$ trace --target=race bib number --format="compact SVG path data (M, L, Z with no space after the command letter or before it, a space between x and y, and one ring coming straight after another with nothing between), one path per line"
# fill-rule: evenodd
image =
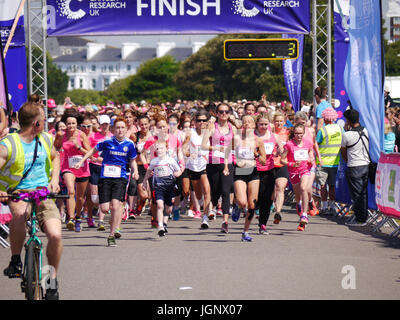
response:
M239 158L247 160L251 160L254 159L254 152L249 148L239 148L238 150L238 154Z
M198 156L198 157L192 160L194 165L197 167L200 167L207 164L207 161L205 157L203 156Z
M154 168L154 175L157 177L165 177L170 175L170 173L168 167L169 166L158 166Z
M68 162L69 168L74 168L77 163L83 159L83 156L82 156L76 155L78 156L73 156L68 158ZM84 166L83 162L82 165L79 167L83 167Z
M274 147L274 143L270 143L272 142L268 143L264 143L264 147L265 149L266 155L271 155L273 152Z
M308 150L306 149L301 149L294 151L294 157L295 161L305 161L309 159Z
M121 168L120 166L110 165L104 165L104 177L117 178L121 177Z
M214 150L213 152L213 156L219 158L223 158L225 157L225 153L218 150ZM220 145L216 145L216 148L221 149L219 148L223 146Z

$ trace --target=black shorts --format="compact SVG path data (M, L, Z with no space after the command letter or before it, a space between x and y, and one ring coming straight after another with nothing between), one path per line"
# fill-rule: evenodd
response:
M101 165L97 165L90 163L89 164L90 174L91 174L89 178L89 183L93 185L98 185L99 179L100 179L101 169Z
M163 200L165 205L170 206L172 206L172 200L175 196L176 198L176 186L172 185L170 186L162 186L164 187L157 186L154 191L154 195L155 201L159 200Z
M77 183L89 181L89 177L90 179L89 175L88 177L75 177L75 183ZM63 175L67 173L74 174L70 171L66 171L61 174Z
M207 174L206 169L203 170L199 172L197 172L187 169L188 171L188 173L190 180L200 180L202 175L206 175Z
M275 179L281 178L285 178L289 180L289 174L287 165L286 165L282 167L278 167L274 168L275 174Z
M235 166L235 169L234 182L239 181L245 181L243 182L248 183L251 181L260 179L259 172L258 172L256 167L252 168L240 168ZM237 174L240 173L242 174Z
M125 202L126 189L128 180L124 178L100 178L98 186L99 198L99 202L100 204L109 202L113 199L120 200L118 201Z

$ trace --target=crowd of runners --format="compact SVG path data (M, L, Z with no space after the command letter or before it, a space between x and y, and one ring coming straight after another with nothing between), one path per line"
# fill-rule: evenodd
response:
M60 156L60 192L69 195L69 199L58 203L61 218L68 231L80 232L84 228L96 228L100 231L109 230L107 246L116 246L116 240L122 236L121 223L129 219L134 219L146 212L149 216L149 225L156 229L160 238L168 233L168 219L178 220L183 214L198 220L201 229L208 229L210 221L222 216L221 232L228 233L230 220L237 222L240 216L245 217L241 241L252 241L249 231L252 220L257 216L259 234L268 234L267 227L272 212L271 223L278 224L286 217L283 211L285 192L289 189L294 191L299 222L297 230L304 231L311 216L334 213L336 174L345 137L343 128L336 123L338 113L326 99L326 89L318 87L315 91L317 106L314 110L311 104L303 103L301 111L294 112L291 103L267 101L265 95L258 101L217 102L201 101L182 101L156 105L144 102L137 104L77 107L68 98L63 106L49 105L48 132L54 136L54 146ZM320 186L321 201L314 201L313 190L314 181ZM106 213L111 213L109 223L105 223ZM16 116L12 127L18 128Z

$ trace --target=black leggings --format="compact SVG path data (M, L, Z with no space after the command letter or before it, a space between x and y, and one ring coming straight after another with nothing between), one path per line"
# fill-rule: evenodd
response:
M230 206L230 195L233 184L234 168L232 164L228 164L229 173L226 177L223 173L224 168L224 164L207 164L206 170L208 179L210 184L211 194L211 200L214 207L218 206L218 201L221 196L222 198L222 210L223 214L229 214Z
M259 171L260 179L259 192L258 197L259 219L259 226L266 225L269 218L271 206L273 202L272 195L274 191L275 183L275 173L273 169L268 171Z

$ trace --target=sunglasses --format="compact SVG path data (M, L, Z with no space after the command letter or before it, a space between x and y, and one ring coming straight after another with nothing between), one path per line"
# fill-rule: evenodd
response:
M90 128L93 126L91 125L81 125L82 128Z
M177 122L169 122L169 125L172 126L176 126L177 124Z
M221 114L228 114L231 112L228 110L218 110L218 113Z
M196 119L196 122L207 122L207 119Z

